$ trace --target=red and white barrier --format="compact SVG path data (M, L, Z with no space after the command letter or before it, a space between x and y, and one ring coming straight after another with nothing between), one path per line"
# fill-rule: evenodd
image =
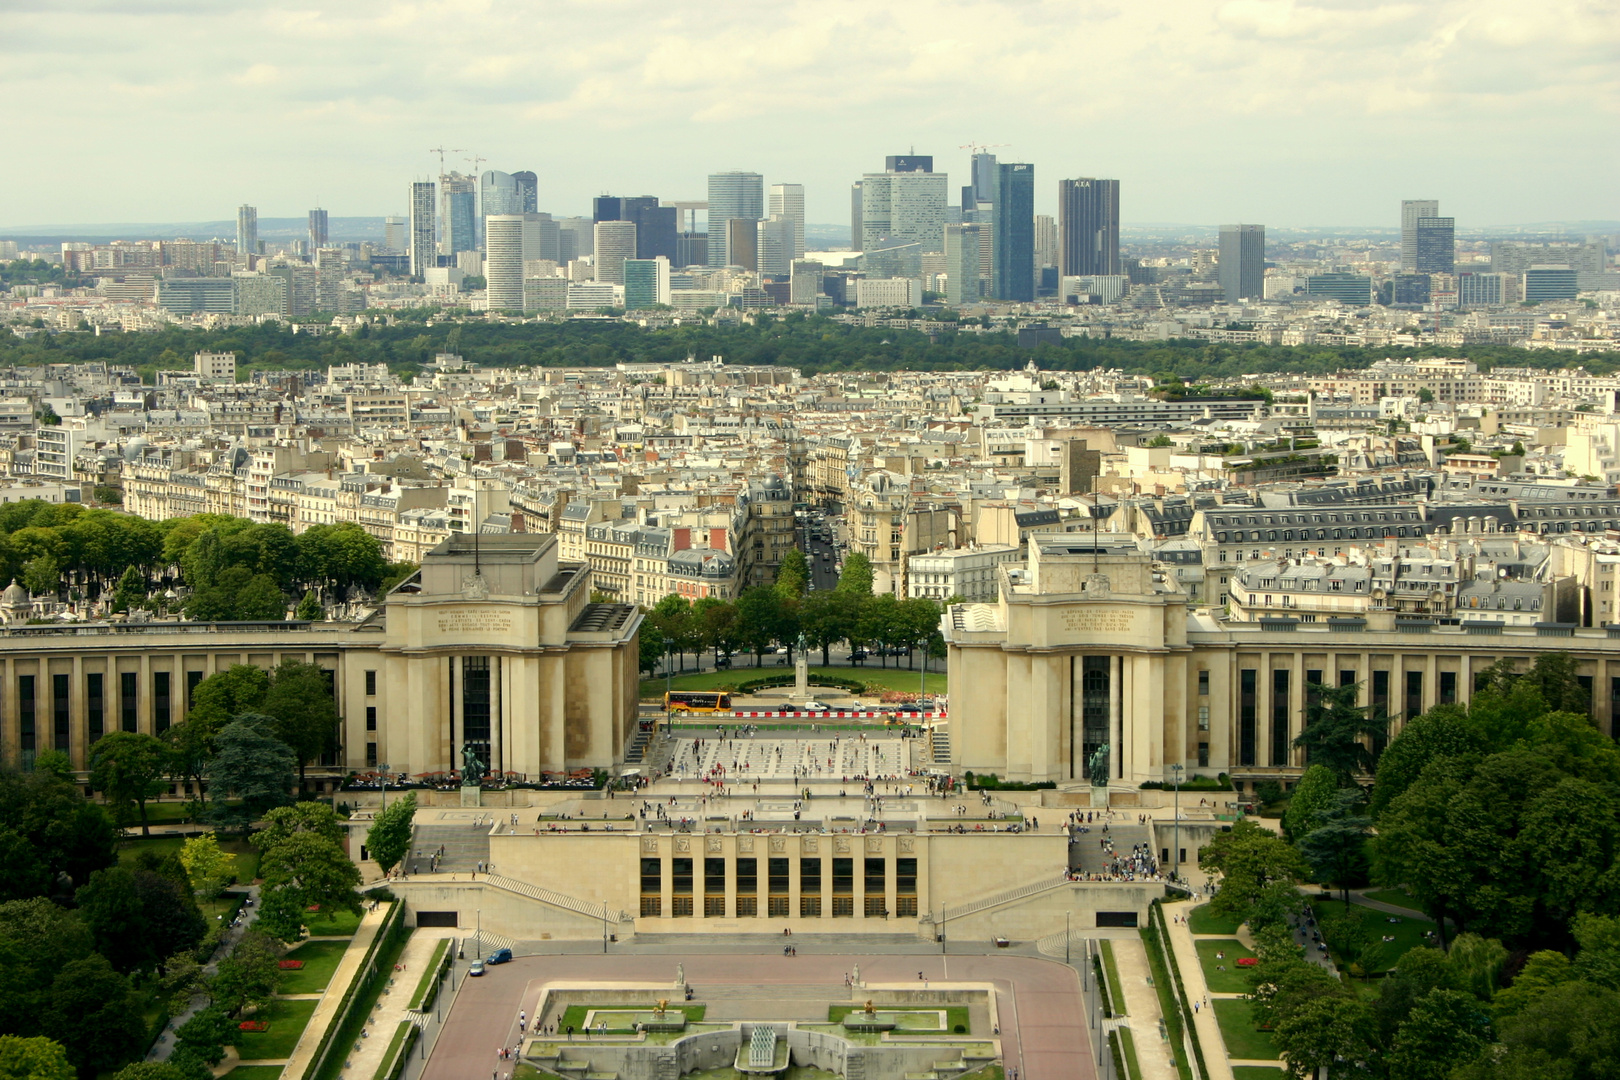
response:
M886 718L894 716L904 721L927 719L946 719L948 714L944 712L904 713L899 714L875 711L830 710L822 711L742 711L738 710L725 715L738 719L749 718L799 718L822 719L867 718Z

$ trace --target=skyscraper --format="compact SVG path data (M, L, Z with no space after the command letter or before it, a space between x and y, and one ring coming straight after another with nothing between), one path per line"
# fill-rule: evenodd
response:
M536 175L533 171L523 170L512 174L512 178L519 191L521 207L521 212L528 213L538 212L538 184Z
M771 218L783 218L793 222L794 238L791 259L801 258L805 251L805 225L804 188L802 184L783 183L770 186L768 213Z
M663 258L650 259L630 259L625 261L623 268L625 295L625 307L627 311L644 310L658 304L668 305L670 298L670 262Z
M764 217L764 190L763 175L751 172L733 171L711 174L708 178L708 232L709 266L727 266L729 250L725 224L732 220L747 220L756 222Z
M945 227L944 244L946 271L946 299L950 304L959 306L978 302L981 298L981 280L979 242L981 225L974 223L949 224Z
M759 226L760 249L759 254L759 271L764 274L780 277L789 276L794 258L793 251L796 233L796 221L784 216L774 215Z
M388 254L405 254L408 250L408 243L406 227L406 218L391 215L384 218L384 246Z
M1119 180L1081 178L1061 180L1059 186L1059 240L1061 273L1065 276L1117 275L1121 273L1119 251Z
M488 311L522 311L524 307L524 246L525 214L502 214L485 217L486 245L485 269Z
M1439 216L1439 200L1403 200L1401 204L1401 270L1406 273L1417 273L1417 222L1419 218Z
M734 218L720 223L726 239L726 253L723 265L740 267L746 270L759 270L759 223L757 219L747 218ZM714 220L711 216L710 236L711 250L713 242Z
M462 251L477 250L476 180L457 172L440 177L442 212L442 227L441 242L442 254L453 256Z
M237 253L244 256L258 253L257 212L255 207L244 204L239 207L237 217Z
M1448 274L1454 272L1455 264L1454 217L1425 216L1416 219L1416 272L1420 274Z
M1034 275L1034 165L1025 163L997 163L992 203L994 246L991 285L994 298L1007 301L1031 301L1035 298Z
M594 235L596 281L624 285L624 260L636 258L636 224L632 221L610 220L595 222Z
M1219 243L1218 279L1227 302L1235 302L1242 299L1262 297L1264 286L1265 226L1256 224L1234 224L1220 226Z
M678 212L676 206L662 206L658 198L653 196L628 197L600 196L593 200L593 221L628 221L636 224L637 248L634 258L651 259L662 257L674 261L677 255L677 222Z
M328 222L328 212L323 209L314 209L308 212L308 230L310 246L312 253L327 245L329 237Z
M852 184L851 191L851 231L850 248L854 251L862 251L863 190L861 181L857 181Z
M479 217L484 218L497 215L523 214L522 194L513 175L491 169L481 174L479 188Z
M913 153L904 155L890 155L885 157L885 172L933 172L933 159L931 155L918 155Z
M946 214L948 177L944 174L914 171L864 174L861 183L861 250L868 250L876 245L889 246L895 243L920 243L926 251L941 251Z
M411 274L415 277L423 277L427 268L437 267L436 222L436 185L431 181L420 181L411 183L410 194L410 230L409 247Z

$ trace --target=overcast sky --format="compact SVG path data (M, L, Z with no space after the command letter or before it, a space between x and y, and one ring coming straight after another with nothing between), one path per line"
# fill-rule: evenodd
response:
M319 204L336 216L403 213L408 181L438 172L433 146L450 147L449 166L535 170L543 211L581 213L600 192L703 199L707 172L741 168L805 185L811 222L847 222L849 182L914 146L961 185L970 142L993 143L1002 159L1036 164L1038 212L1053 212L1060 177L1118 177L1126 222L1397 225L1400 198L1436 198L1460 226L1619 217L1620 19L1613 0L990 0L920 3L903 0L599 0L384 2L377 0L0 0L1 224L187 221L227 218L245 201L266 217L297 215Z

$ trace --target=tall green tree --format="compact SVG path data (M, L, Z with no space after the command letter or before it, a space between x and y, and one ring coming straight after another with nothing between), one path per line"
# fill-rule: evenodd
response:
M145 804L162 792L164 778L170 770L171 753L162 740L145 733L117 731L104 735L91 746L90 763L90 785L105 794L110 804L121 813L133 806L144 835L151 835Z
M1305 877L1306 867L1295 848L1248 818L1235 823L1229 832L1218 833L1199 853L1199 866L1207 872L1220 874L1220 888L1209 905L1213 913L1237 916L1251 923L1251 927L1278 922L1300 906L1297 882Z
M857 551L851 551L845 558L836 588L838 591L855 593L859 595L870 596L873 590L874 575L870 561L866 555Z
M1319 882L1339 885L1348 906L1348 888L1365 882L1369 866L1366 848L1371 832L1371 819L1361 813L1361 794L1359 789L1339 789L1329 805L1315 815L1316 827L1302 838L1299 845L1301 853Z
M261 706L264 712L275 718L273 733L292 749L298 758L299 788L304 790L307 764L336 748L339 722L333 688L333 675L322 667L297 660L285 660L274 671L269 689Z
M367 834L366 847L386 875L401 862L409 850L412 838L414 815L417 808L414 792L392 803L377 816Z
M807 560L802 550L793 547L784 556L776 575L775 587L785 600L800 600L805 594L809 582L810 572Z
M22 1037L14 1035L0 1035L0 1080L74 1080L74 1072L62 1044L43 1037Z
M1328 808L1333 802L1339 789L1338 778L1332 771L1320 764L1313 764L1307 768L1295 787L1282 820L1285 834L1297 842L1317 826L1317 815Z
M1363 740L1382 739L1387 732L1388 718L1376 709L1356 705L1361 683L1337 687L1311 686L1315 700L1306 707L1304 728L1292 745L1305 749L1308 762L1325 766L1337 776L1341 785L1353 784L1358 774L1373 772L1374 758L1372 748Z
M261 714L243 713L221 729L216 740L217 752L205 768L211 817L219 824L241 828L245 835L251 823L271 809L292 802L291 792L296 778L297 758L292 749L274 735L275 719Z

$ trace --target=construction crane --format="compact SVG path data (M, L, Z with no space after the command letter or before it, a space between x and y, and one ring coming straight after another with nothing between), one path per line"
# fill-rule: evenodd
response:
M968 149L976 154L983 151L994 148L1004 148L1012 144L988 144L970 143L960 145L958 149Z
M473 164L473 175L476 179L478 175L478 166L482 163L487 162L489 159L474 154L466 160Z
M445 176L445 153L459 153L464 152L464 148L446 148L442 146L434 148L429 148L429 152L438 154L440 159L440 176Z

